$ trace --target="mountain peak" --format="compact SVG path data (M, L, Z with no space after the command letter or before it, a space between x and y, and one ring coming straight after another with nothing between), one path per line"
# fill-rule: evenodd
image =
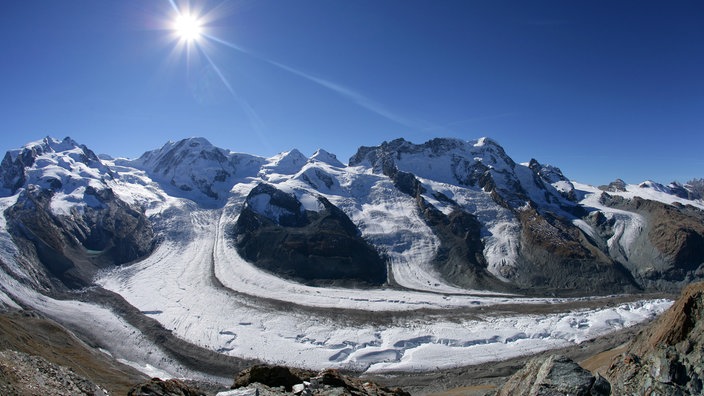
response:
M478 139L477 139L475 143L474 144L475 147L481 147L487 145L491 145L501 147L499 143L492 139L488 137L482 137Z
M219 148L213 145L205 138L195 137L167 143L159 149L146 152L136 160L124 161L124 164L144 170L155 180L170 188L174 194L191 198L205 204L212 205L212 201L202 201L203 196L217 201L223 199L234 184L236 175L244 176L256 174L253 169L258 169L262 159L244 154L234 154L227 150Z
M268 159L268 163L264 167L266 173L293 174L298 173L308 160L308 158L295 148L289 151L280 153Z
M31 142L23 146L22 149L16 151L26 150L30 150L38 148L41 148L43 152L51 151L56 152L62 152L71 150L77 148L83 147L80 145L70 137L66 137L62 140L57 139L50 136L48 136L38 141Z
M335 167L343 167L346 166L335 157L337 156L322 149L318 149L311 157L310 160L320 162L322 162Z
M43 176L45 167L54 169L52 179L60 180L60 175L66 176L78 171L79 168L84 169L91 168L100 173L110 174L109 170L92 151L85 146L78 143L69 137L59 140L48 136L40 140L26 144L22 148L8 151L0 164L0 188L3 194L13 194L28 182L39 183ZM34 169L35 163L41 156L44 162L40 169Z

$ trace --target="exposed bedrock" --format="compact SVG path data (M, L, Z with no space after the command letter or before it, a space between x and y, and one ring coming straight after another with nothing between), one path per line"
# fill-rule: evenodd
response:
M601 199L602 203L612 208L630 211L639 215L645 220L644 227L633 243L628 256L623 263L643 286L667 290L676 290L690 282L704 277L704 211L694 207L677 204L670 205L637 197L628 199L603 193ZM608 235L610 223L602 221L598 225L601 232Z
M371 286L384 284L387 278L386 263L373 246L363 239L359 230L344 212L323 197L317 197L319 211L306 210L297 198L262 182L250 192L243 208L232 230L232 236L239 254L254 265L282 277L307 284L324 285Z
M78 288L90 285L95 274L99 269L127 263L141 258L151 253L155 244L155 237L150 223L143 213L134 209L116 197L110 189L97 190L91 187L85 189L85 199L93 204L72 208L69 214L57 214L52 211L51 202L54 191L31 185L21 193L16 203L4 212L11 235L27 260L20 260L30 266L40 262L41 268L28 268L28 272L36 275L34 280L44 288L60 287Z
M481 239L481 224L474 215L466 212L456 204L454 210L448 215L439 210L427 201L422 194L426 192L417 178L411 173L400 171L394 168L386 168L385 172L393 181L396 188L415 199L417 208L422 218L440 240L440 246L436 256L433 261L434 266L446 280L458 286L473 289L508 290L511 286L499 280L487 270L487 264L483 255L484 245ZM448 197L437 196L439 200L451 201Z
M538 357L531 360L520 370L512 376L500 387L494 396L565 396L569 395L588 396L611 396L611 388L609 383L599 375L595 376L568 358L560 355L553 355L546 357Z
M674 305L628 345L627 352L615 357L606 375L612 385L614 395L641 395L645 394L672 395L701 395L704 390L704 368L701 364L704 360L704 283L699 282L686 287Z
M548 213L541 214L531 207L518 211L518 217L522 225L520 259L516 272L511 279L519 286L537 292L556 292L582 294L604 294L618 292L633 292L639 289L638 285L625 267L612 259L591 242L579 229L564 219Z

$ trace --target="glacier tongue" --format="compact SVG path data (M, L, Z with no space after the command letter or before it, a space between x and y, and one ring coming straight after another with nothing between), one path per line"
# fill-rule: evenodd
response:
M615 307L541 316L528 315L484 316L480 320L458 316L452 309L470 306L489 306L506 303L538 304L555 300L449 295L387 289L369 290L361 294L355 290L318 288L287 282L259 270L242 260L224 239L228 209L191 212L190 216L197 236L190 242L165 241L151 257L130 267L116 269L99 280L99 284L118 293L179 336L198 345L226 354L318 369L334 367L375 372L432 370L507 358L573 344L636 323L664 310L670 302L659 300L620 305ZM438 318L430 320L414 315L374 324L363 321L354 324L354 310L380 311L381 317L388 317L390 312L420 309L439 309ZM269 302L272 298L281 301L273 311ZM328 317L320 308L334 309L334 315ZM254 296L265 298L258 303ZM444 319L443 310L450 316ZM318 307L310 311L304 307Z

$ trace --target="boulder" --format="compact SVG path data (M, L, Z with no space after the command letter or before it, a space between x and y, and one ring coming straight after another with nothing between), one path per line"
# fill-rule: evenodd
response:
M194 388L179 380L175 379L162 380L158 378L154 378L146 382L138 385L134 387L128 392L128 396L205 396L206 394L198 389Z
M256 365L242 371L236 375L234 383L232 387L233 389L247 386L254 383L260 383L274 388L279 387L284 387L287 391L291 391L293 386L307 381L317 374L312 371L304 370L274 365Z
M528 362L525 367L518 371L497 391L496 396L555 396L562 395L585 396L605 396L610 395L610 387L608 382L601 376L596 377L568 358L560 355L553 355L546 357L538 357Z

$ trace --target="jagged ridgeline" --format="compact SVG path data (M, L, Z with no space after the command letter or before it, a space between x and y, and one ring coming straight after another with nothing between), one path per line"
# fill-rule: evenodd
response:
M572 182L556 167L533 160L523 164L515 162L496 141L486 138L474 140L434 139L420 145L401 139L359 149L346 165L323 149L308 158L296 149L268 158L217 148L201 137L168 143L133 160L102 158L73 140L46 138L5 154L0 171L4 224L14 243L4 243L22 268L8 268L9 273L25 273L27 280L41 288L88 286L98 270L139 260L150 255L159 243L187 239L198 222L189 213L207 212L227 225L229 239L242 259L277 276L300 283L352 287L390 287L443 292L474 289L531 294L591 295L629 292L646 289L673 290L704 276L704 204L695 185L645 183L633 186L620 181L599 188Z
M92 284L93 277L99 269L127 263L147 256L153 249L156 240L152 225L141 209L120 199L110 187L111 181L118 176L89 149L68 138L61 141L47 138L41 141L7 153L0 166L2 188L6 196L16 195L16 200L4 212L7 230L12 236L23 260L17 260L32 277L27 278L39 289L54 288L81 288Z

